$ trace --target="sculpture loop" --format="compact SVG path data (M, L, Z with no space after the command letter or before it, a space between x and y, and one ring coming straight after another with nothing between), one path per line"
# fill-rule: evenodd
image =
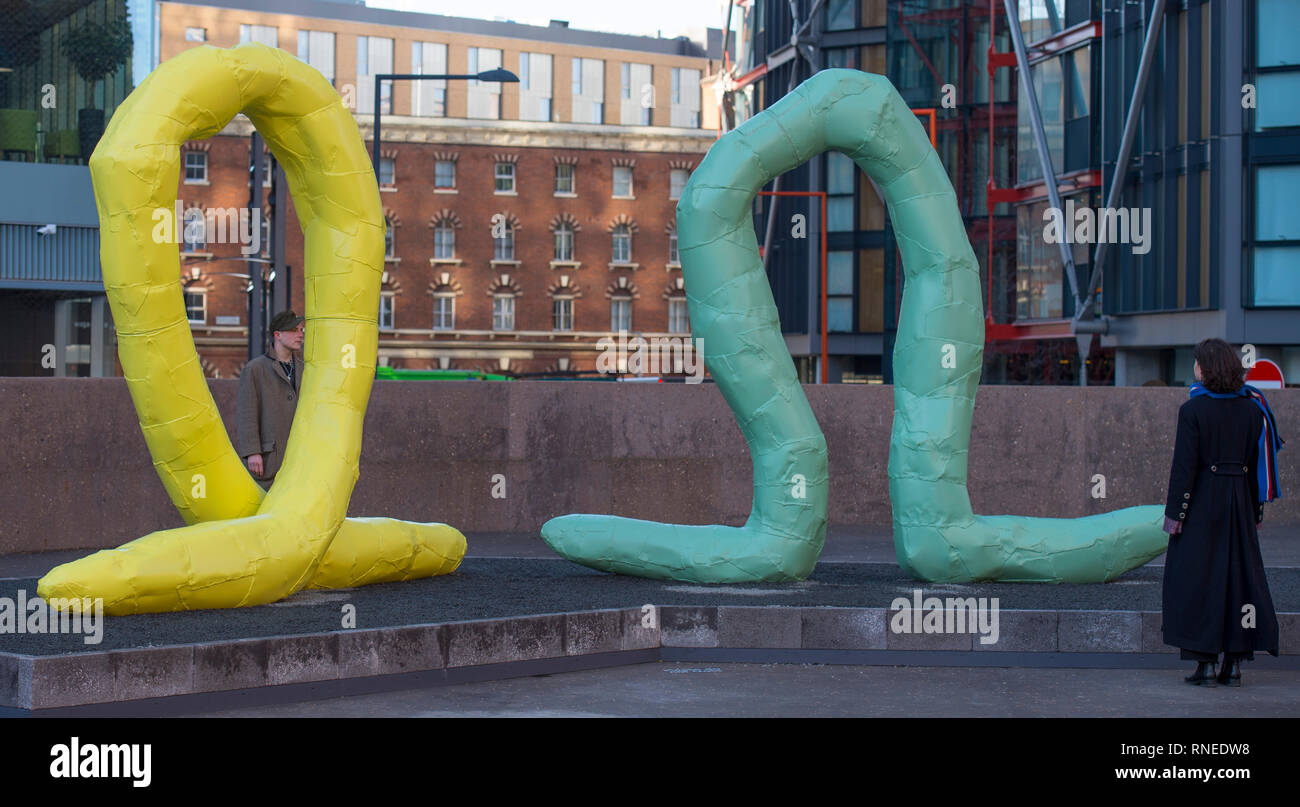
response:
M967 461L972 417L982 364L984 324L979 273L949 179L917 118L885 77L840 68L819 73L715 143L688 182L677 208L679 249L694 336L702 339L705 361L749 445L754 471L754 506L744 527L674 525L608 516L568 515L547 521L542 538L562 556L600 570L702 583L801 580L812 571L825 540L827 502L825 441L796 378L759 254L751 215L755 193L775 177L830 149L847 155L876 182L884 196L898 242L906 279L894 352L895 410L888 465L898 563L913 577L931 581L1105 582L1158 556L1167 547L1161 506L1134 507L1077 519L974 515L967 492Z
M156 68L118 109L89 163L101 222L101 257L105 287L117 329L121 364L156 469L172 501L190 526L155 532L124 545L53 569L37 585L41 597L103 597L108 614L247 606L276 601L301 589L345 587L450 573L465 553L465 537L452 527L379 518L344 519L358 471L363 419L375 372L379 286L383 266L384 224L376 181L353 117L320 73L280 50L252 43L225 50L204 46L187 51ZM270 493L263 493L235 452L200 367L184 308L177 245L156 238L155 210L172 210L178 181L180 144L217 133L241 110L253 121L286 173L305 240L306 369L282 468Z

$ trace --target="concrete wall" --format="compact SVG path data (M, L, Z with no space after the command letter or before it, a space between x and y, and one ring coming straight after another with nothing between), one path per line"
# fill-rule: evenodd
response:
M686 523L742 523L750 510L751 470L743 439L716 386L624 384L592 382L446 382L376 381L368 411L360 477L349 513L446 522L468 532L503 531L536 532L546 518L587 511ZM0 553L111 547L153 531L182 525L152 468L124 379L0 379L6 438L0 458ZM1187 398L1183 388L982 387L977 400L970 457L972 503L977 513L1078 517L1131 505L1163 503L1179 404ZM830 445L832 524L889 523L887 460L893 408L892 387L835 385L805 388ZM1283 437L1294 443L1279 455L1285 497L1267 506L1265 525L1300 522L1300 443L1295 442L1300 415L1300 390L1268 392ZM210 381L226 423L233 423L237 380ZM1106 477L1107 499L1091 499L1092 475ZM506 476L506 498L491 498L494 474Z

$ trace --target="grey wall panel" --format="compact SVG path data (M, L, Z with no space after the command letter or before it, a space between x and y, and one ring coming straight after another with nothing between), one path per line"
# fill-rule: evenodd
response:
M98 227L98 218L88 166L0 161L0 222L18 224L33 224L39 226L51 223L62 226Z
M0 280L9 286L19 283L49 288L51 284L103 284L99 260L99 232L97 228L59 226L52 235L39 235L37 226L0 223Z

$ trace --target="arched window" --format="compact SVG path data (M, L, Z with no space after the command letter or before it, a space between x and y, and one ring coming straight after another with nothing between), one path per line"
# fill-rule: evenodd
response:
M612 262L617 263L631 263L631 230L627 224L619 224L612 229Z
M203 209L195 207L187 209L183 215L183 239L185 252L202 252L206 246L206 224Z
M438 222L434 229L434 259L455 259L455 229L451 221L445 219Z
M554 229L554 261L573 261L574 249L574 231L571 225L566 222L562 222Z
M508 219L493 225L494 232L500 234L493 237L494 249L494 260L503 261L514 260L514 230L513 223Z

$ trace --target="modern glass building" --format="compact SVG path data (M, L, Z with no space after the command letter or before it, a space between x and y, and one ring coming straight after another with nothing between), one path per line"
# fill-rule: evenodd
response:
M1131 227L1129 242L1106 246L1097 289L1104 330L1094 346L1114 351L1116 384L1186 384L1193 380L1192 345L1210 336L1256 346L1258 357L1276 360L1291 379L1300 379L1300 280L1293 241L1300 235L1300 210L1283 202L1288 180L1300 179L1300 108L1295 101L1300 84L1300 42L1283 32L1300 21L1300 4L1279 0L1167 3L1157 18L1155 0L1114 5L1096 0L1025 0L1020 7L1032 72L1063 204L1096 209L1107 206L1128 113L1148 36L1151 67L1136 110L1133 143L1115 210L1118 223L1151 217L1139 241ZM1043 210L1049 205L1024 102L1019 116L1017 321L1049 321L1072 316L1075 303L1057 248L1044 242ZM1095 270L1097 245L1075 244L1072 252L1082 292Z
M0 375L100 376L114 374L116 352L110 311L104 294L99 262L98 219L86 162L113 111L132 89L133 44L120 35L129 15L127 0L29 0L12 4L0 29L0 342Z
M808 20L811 2L789 3L758 0L747 9L740 44L737 110L761 110L786 93L796 70L798 83L820 69L851 68L888 76L931 134L955 188L972 247L979 258L989 312L1003 323L1014 316L1015 217L1009 203L987 206L990 169L996 187L1008 187L1015 158L1016 120L1014 77L1005 69L990 77L986 66L992 26L995 48L1005 51L1008 40L1004 15L990 15L987 3L886 2L882 0L829 0ZM832 382L891 383L893 344L904 277L883 202L872 183L846 156L830 152L781 178L780 189L826 193L828 378ZM802 211L811 223L806 238L796 237L789 226L773 226L768 269L788 345L804 380L819 378L820 330L819 279L806 270L819 264L820 223L815 199L781 198L772 217L783 225ZM766 241L770 199L761 199L756 214L760 245ZM799 48L790 47L793 31L801 30Z
M1078 383L1082 364L1089 384L1186 384L1192 380L1191 347L1208 336L1256 346L1255 355L1277 361L1290 381L1300 380L1300 209L1284 196L1300 175L1300 42L1290 34L1300 23L1300 4L1292 0L1104 2L1100 0L1022 0L1013 6L1051 164L1044 170L1004 4L999 0L827 0L809 20L810 1L757 0L748 5L735 73L737 120L769 105L791 87L791 73L846 66L886 75L931 130L937 151L949 171L984 280L986 315L985 383ZM827 192L831 258L828 275L829 380L892 380L890 357L902 280L888 222L870 183L841 155L825 155L780 179L781 189ZM799 241L773 226L768 268L791 353L807 380L817 377L819 319L816 238ZM1063 250L1049 230L1050 184L1056 189L1071 240ZM1123 172L1116 169L1127 123L1133 137ZM1130 120L1130 108L1145 52L1149 67ZM776 220L784 222L796 201L782 199ZM764 214L757 221L760 244L768 233ZM1109 207L1116 174L1122 179Z

